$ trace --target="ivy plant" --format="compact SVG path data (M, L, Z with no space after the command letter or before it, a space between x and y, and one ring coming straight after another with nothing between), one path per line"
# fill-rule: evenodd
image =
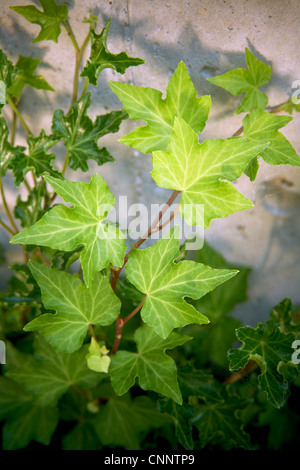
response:
M269 108L267 95L261 89L271 78L271 67L260 60L246 47L244 68L233 69L208 81L236 96L245 93L235 113L245 113L240 130L225 139L199 139L208 119L212 103L209 95L199 96L184 62L180 61L165 90L132 85L123 80L109 81L110 90L120 99L120 109L90 118L93 91L104 68L114 69L116 78L130 67L142 66L144 59L128 56L127 52L111 53L107 45L110 20L97 33L99 20L93 15L83 20L88 32L80 47L68 21L68 7L52 1L39 0L40 6L10 6L13 11L41 28L33 43L58 40L63 31L67 33L75 54L75 69L69 109L53 109L51 131L31 129L23 116L22 98L28 86L52 94L54 89L39 72L40 59L20 55L15 64L0 50L1 107L0 130L0 186L4 217L0 220L1 228L9 234L11 244L22 246L24 259L10 266L11 275L0 297L0 335L1 343L0 414L3 450L58 448L67 450L150 449L178 450L283 448L295 444L300 434L286 432L287 427L300 427L296 404L300 385L297 348L300 326L299 311L287 297L271 311L269 320L254 327L241 324L233 315L234 306L247 299L247 284L250 268L231 265L205 241L202 248L192 252L180 237L180 227L174 223L176 212L187 225L207 229L212 221L252 207L254 203L237 190L234 183L244 173L254 182L262 158L267 164L300 166L300 159L292 145L280 131L300 108L289 99L280 106ZM119 142L140 152L139 158L152 158L152 177L155 185L170 191L169 198L138 239L127 243L130 232L108 217L117 202L101 172L101 165L116 164L117 157L101 144L101 137L122 132L123 120L139 121L130 133L119 138ZM99 166L88 182L75 178L73 171L88 172L91 159ZM13 208L7 200L6 181L9 177L14 180L17 195ZM57 160L55 146L59 142L66 150L63 164ZM22 126L27 135L21 146L18 139L17 124ZM90 55L84 64L84 52L90 44ZM176 200L177 208L170 213L169 209ZM1 264L6 261L1 248Z

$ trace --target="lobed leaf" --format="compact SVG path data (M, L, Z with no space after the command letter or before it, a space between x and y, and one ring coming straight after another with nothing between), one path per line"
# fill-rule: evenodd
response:
M230 370L237 370L245 367L249 360L255 361L260 366L260 373L258 379L259 386L267 395L268 400L277 408L282 407L288 398L288 384L280 370L281 366L287 364L291 361L292 351L292 345L294 338L294 334L285 334L281 332L277 325L271 325L274 327L264 329L262 323L258 323L256 329L249 326L238 328L236 332L237 339L242 342L242 346L236 349L232 349L228 352L229 364Z
M105 163L114 161L114 159L105 147L99 148L98 143L98 139L107 134L117 132L122 121L127 118L127 114L123 111L114 111L105 115L97 116L94 123L87 115L87 110L91 103L90 92L88 92L72 106L71 112L65 115L61 108L55 111L52 122L52 131L58 139L62 139L69 152L69 157L68 164L74 171L79 168L83 171L88 171L88 159L94 159L100 166Z
M53 153L47 153L49 149L57 143L58 139L54 136L47 136L44 130L41 131L38 137L29 136L27 140L28 148L28 153L26 154L20 150L16 151L15 156L12 160L10 166L12 169L13 174L15 178L15 184L17 187L23 182L26 175L30 170L33 170L37 178L45 174L48 174L54 177L62 178L62 175L60 171L53 167L52 162L57 156Z
M144 60L139 58L133 58L128 56L125 51L118 54L114 54L108 51L107 46L107 38L111 20L108 20L105 26L100 34L97 34L92 26L90 27L91 41L91 51L89 59L82 72L79 76L84 77L88 77L89 81L92 85L97 86L100 73L106 68L110 68L117 71L119 73L124 74L128 67L144 64Z
M119 313L121 304L119 300L112 290L107 278L100 273L96 274L90 288L87 288L78 277L59 270L53 269L38 263L30 261L29 266L32 273L41 288L43 303L45 307L56 311L56 314L47 313L39 316L26 325L24 331L37 331L46 337L52 346L57 350L63 352L73 352L81 347L89 328L89 325L108 325L114 322Z
M126 249L124 235L112 225L105 222L106 214L113 208L115 200L106 183L99 174L94 174L89 183L64 181L48 176L44 178L64 200L74 205L73 209L62 205L55 206L50 210L34 225L20 232L9 241L15 243L47 246L51 248L67 251L71 251L80 245L85 246L79 255L83 270L85 282L89 287L92 283L94 274L104 268L110 263L118 267L122 267Z
M33 358L18 368L8 371L6 375L14 381L23 385L26 391L33 395L36 405L43 407L55 406L60 397L72 386L76 386L85 390L94 387L99 381L99 374L88 369L85 358L87 351L87 345L83 346L80 350L69 354L56 353L52 346L41 336L35 337L35 353Z
M209 320L183 299L187 297L195 299L200 298L220 284L231 278L237 274L238 270L223 270L213 269L202 264L191 261L182 261L174 263L179 253L178 231L179 227L174 227L166 236L158 241L154 245L143 250L133 250L129 258L125 270L128 280L140 291L147 295L141 311L141 317L145 323L152 327L161 338L166 338L172 329L192 323L207 324Z
M268 103L268 98L266 94L262 92L259 88L269 82L271 78L271 67L258 59L254 56L247 47L245 48L246 62L249 69L239 68L226 72L225 74L207 79L210 82L225 89L233 95L238 95L244 92L245 94L239 107L237 108L236 113L251 111L257 109L265 109Z
M268 142L268 145L260 151L258 156L251 162L250 166L245 173L249 176L251 181L255 179L258 169L258 163L257 158L261 156L266 163L273 165L287 164L293 166L300 166L300 158L288 140L278 129L279 129L287 125L292 119L292 117L280 115L279 116L260 110L256 110L246 116L243 120L244 135L253 143Z
M235 212L251 208L254 205L239 192L235 188L230 182L240 177L248 163L263 149L267 146L267 142L255 141L242 137L233 137L226 140L220 139L207 140L199 144L197 135L189 125L181 118L175 118L172 136L167 151L153 151L153 166L152 177L159 187L182 191L180 209L182 216L188 224L202 226L208 228L212 219L225 217ZM204 213L199 215L198 208L204 207Z
M138 87L123 83L111 81L109 83L110 87L118 97L132 120L141 120L146 121L147 125L135 129L129 134L119 139L119 142L134 148L146 154L158 150L166 150L171 137L175 117L181 117L197 134L204 129L211 105L211 100L210 96L196 97L197 93L192 83L185 66L184 62L180 62L169 82L166 91L166 98L162 100L162 93L155 89L147 87Z
M23 88L27 85L40 90L55 91L48 83L43 76L34 74L35 71L41 61L40 59L36 59L32 57L26 57L22 55L19 55L19 58L16 64L17 73L15 78L9 90L10 95L18 99L19 100Z
M158 428L171 421L167 414L159 413L154 402L149 398L145 396L140 396L131 401L128 397L124 397L120 398L112 395L97 415L94 425L98 437L103 445L114 446L121 446L128 450L139 450L142 437L151 429Z
M28 21L34 24L38 24L41 28L40 32L36 38L32 42L34 43L45 40L51 40L57 43L58 41L58 37L61 32L60 24L66 20L68 15L68 7L65 5L59 5L53 0L39 0L39 2L42 7L43 11L39 10L34 6L30 5L24 6L10 6L9 8L21 15Z
M134 337L137 346L138 352L118 351L111 357L111 364L109 370L112 385L114 390L117 395L124 395L135 383L135 379L138 377L140 387L145 390L151 390L174 399L177 403L182 404L181 393L177 381L177 372L176 365L172 358L165 354L165 349L172 349L183 344L190 339L188 336L182 336L176 333L172 333L165 339L163 339L155 333L153 329L145 325L136 330Z

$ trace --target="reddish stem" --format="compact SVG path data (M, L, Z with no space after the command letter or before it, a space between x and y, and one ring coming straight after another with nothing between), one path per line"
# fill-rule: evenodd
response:
M113 347L110 354L113 355L118 349L122 335L123 326L141 309L147 297L146 295L144 298L138 306L127 316L123 319L119 316L118 317L116 321L116 333Z

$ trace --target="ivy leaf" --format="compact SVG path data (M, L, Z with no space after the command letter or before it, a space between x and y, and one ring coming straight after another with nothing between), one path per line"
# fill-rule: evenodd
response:
M232 349L228 352L229 364L230 370L237 370L245 367L249 360L255 361L259 366L261 371L258 380L260 389L266 393L269 401L277 408L281 408L286 401L288 396L288 385L284 377L280 372L280 366L290 363L292 352L292 345L294 338L294 334L285 334L280 331L276 324L273 329L269 328L264 329L263 325L259 322L256 329L249 326L238 328L236 332L236 336L242 343L241 348Z
M34 171L37 178L45 174L48 174L55 177L62 178L62 173L53 167L52 162L57 156L53 153L48 154L47 151L59 140L53 136L47 136L43 129L38 137L29 136L27 140L28 148L28 154L21 152L17 152L14 158L11 162L12 171L15 178L15 184L17 187L23 182L26 175L30 170Z
M292 302L290 298L285 298L277 305L271 310L270 315L270 319L266 323L267 327L271 328L276 325L277 325L283 333L300 333L300 319L295 317Z
M1 394L0 395L0 421L6 418L10 415L14 414L24 407L28 407L31 400L31 395L24 390L22 386L3 376L1 376L0 379Z
M31 226L39 220L44 214L44 209L42 205L45 194L45 182L46 181L42 180L38 182L34 188L33 188L26 201L21 200L21 195L18 195L15 207L14 212L15 217L21 221L21 226L25 228Z
M89 325L109 325L115 320L119 313L120 309L120 301L113 292L107 278L100 273L96 274L90 288L87 288L78 277L63 271L56 270L30 260L29 266L32 273L41 288L43 303L45 307L56 311L56 314L47 313L39 316L25 326L24 331L37 331L45 336L52 346L57 350L63 352L73 352L81 347L89 328Z
M182 191L180 210L182 216L188 224L203 226L208 229L211 219L225 217L235 212L251 208L253 204L234 188L233 184L222 180L234 181L241 175L248 164L267 144L250 140L244 137L234 137L226 140L220 139L207 140L199 144L197 135L189 125L182 118L175 118L173 133L169 145L168 151L153 151L153 167L152 176L157 185L164 188ZM203 218L198 212L198 208L204 205L204 211Z
M182 118L197 134L204 129L211 105L211 100L210 96L195 97L197 93L192 83L185 66L184 62L180 62L169 82L166 91L166 98L162 100L162 93L156 89L133 86L128 84L111 81L109 83L110 87L118 97L132 120L141 120L146 121L147 125L135 129L129 134L119 139L119 142L134 148L146 154L158 150L166 150L171 137L175 116Z
M42 28L39 34L32 42L34 43L45 40L51 40L57 43L58 41L58 37L61 32L60 24L66 20L68 15L68 7L65 5L59 5L53 0L38 0L43 9L43 11L38 10L35 6L30 5L26 6L10 6L9 8L21 15L28 21L33 24L37 24Z
M27 392L33 395L37 406L55 406L58 400L70 387L75 386L82 388L83 390L91 388L98 384L100 375L88 369L85 358L87 351L87 345L83 346L79 351L69 354L56 353L52 347L42 336L35 337L35 356L25 363L20 367L9 371L6 375L11 379L18 383L23 384Z
M8 138L9 132L5 118L1 117L0 120L0 178L6 175L7 170L11 168L12 163L17 154L23 156L23 152L26 148L20 146L14 147L9 143Z
M15 78L17 71L15 67L11 61L7 57L5 53L0 49L0 81L2 98L0 102L0 112L7 101L8 95L8 91L12 84Z
M134 337L137 346L138 352L118 351L111 357L111 364L109 370L111 377L111 382L114 390L117 395L124 395L135 383L136 376L138 377L140 387L145 390L152 390L158 393L174 399L177 403L182 404L181 393L177 381L177 374L176 365L172 358L165 354L165 349L172 349L183 344L190 339L188 336L182 336L176 333L171 333L167 339L163 339L157 335L152 328L145 325L136 330Z
M41 60L30 57L19 55L19 58L16 64L17 74L12 85L9 90L10 95L18 99L20 98L21 93L24 86L28 85L34 88L41 90L55 91L41 75L34 74L35 71L39 64L40 64Z
M300 167L300 158L290 143L284 135L277 130L287 125L293 118L289 116L278 116L261 110L257 110L252 113L248 114L243 120L244 135L253 143L264 142L268 142L268 146L261 150L258 156L262 157L265 162L272 165L286 164ZM252 182L255 179L258 168L258 164L257 160L251 163L251 167L247 169L246 173L250 178ZM253 171L253 164L255 168Z
M161 413L157 410L154 402L149 398L145 396L138 397L131 401L128 396L120 398L112 394L108 399L107 403L102 407L97 415L94 425L98 437L103 445L112 446L121 446L128 450L139 450L142 437L149 432L150 429L158 428L172 421L168 416Z
M201 448L208 446L221 445L223 450L239 449L252 450L255 448L251 443L250 436L243 430L243 421L241 417L241 411L248 405L248 401L234 396L229 396L222 402L205 403L197 406L195 410L195 415L192 422L199 432L199 436Z
M100 34L97 34L92 26L90 27L91 41L91 53L89 59L80 76L83 77L88 77L89 81L92 85L97 86L100 73L103 69L108 68L115 70L119 73L124 74L127 68L133 66L137 66L145 63L143 59L130 57L124 52L117 54L110 53L107 48L107 38L111 20L108 20L105 26Z
M95 272L102 270L110 263L118 267L122 267L126 249L123 233L104 220L108 212L113 208L115 200L106 183L99 174L94 174L89 183L64 181L48 176L44 178L65 201L71 203L74 207L70 208L63 205L55 206L50 210L34 225L22 231L11 239L10 243L31 244L35 244L66 251L71 251L79 245L85 246L80 254L80 259L87 287L91 285Z
M161 412L165 412L172 416L175 425L176 435L180 443L185 449L189 450L193 450L194 443L193 442L192 429L192 425L190 421L191 416L192 416L190 408L186 404L178 405L174 400L170 399L165 399L159 401L159 407Z
M249 69L239 68L226 72L225 74L207 79L210 82L218 86L223 88L235 96L245 92L245 95L235 113L239 113L251 111L255 109L265 109L268 103L268 98L266 94L262 92L259 88L269 82L271 78L271 67L258 59L252 54L248 48L245 48L246 60L248 68Z
M87 159L95 159L99 166L105 163L114 161L114 158L111 156L106 148L99 148L97 142L99 138L109 133L113 133L118 131L122 120L127 118L127 114L123 111L114 111L102 116L97 116L94 123L87 115L87 110L91 103L90 91L74 104L70 113L66 117L61 109L56 110L53 117L52 126L52 132L61 139L63 139L66 146L69 152L69 158L68 165L75 171L79 168L83 171L88 171Z
M109 351L104 344L100 345L92 336L91 341L89 348L89 351L86 357L88 367L92 370L103 373L107 373L110 363L110 358L108 355Z
M4 425L3 430L3 446L4 450L15 450L26 447L33 440L45 446L49 446L53 434L59 422L59 418L58 409L51 407L41 407L31 403L29 405L25 405L16 412L10 418Z
M198 299L219 285L237 274L237 270L216 270L202 264L191 261L181 261L176 264L174 261L177 257L179 252L178 231L179 227L174 227L166 236L158 241L154 245L143 250L133 250L126 266L125 270L128 280L147 296L141 311L141 316L144 322L155 329L156 333L165 339L173 328L184 326L191 323L202 324L208 324L209 320L183 299L187 297Z

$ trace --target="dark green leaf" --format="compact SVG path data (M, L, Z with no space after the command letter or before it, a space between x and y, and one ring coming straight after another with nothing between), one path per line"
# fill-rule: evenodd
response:
M112 395L106 404L100 408L100 412L96 416L94 427L100 440L103 445L117 446L121 446L129 450L139 450L141 439L151 429L158 428L172 421L169 417L159 412L156 407L155 403L145 396L138 397L132 401L127 397L118 398Z
M268 399L275 407L280 408L286 402L288 395L288 384L283 376L280 372L280 365L290 363L293 350L292 345L294 338L294 334L283 334L276 324L273 329L269 328L264 329L262 323L258 323L256 329L249 326L238 328L236 334L237 338L242 342L241 348L231 349L228 353L228 357L230 361L230 370L236 370L244 368L250 360L256 361L260 368L260 374L258 378L259 387L267 394Z
M52 123L52 131L59 139L63 139L69 153L68 165L75 171L79 168L83 171L88 171L88 159L94 159L100 166L105 163L114 161L114 159L109 153L106 148L98 148L98 139L107 134L117 132L122 121L127 118L127 114L123 111L114 111L105 115L97 116L94 122L87 116L87 110L91 103L90 92L88 92L79 100L73 105L72 110L66 117L61 109L55 110Z
M37 89L42 90L55 91L41 75L37 75L34 73L41 61L40 59L36 59L31 57L26 57L19 54L19 58L16 64L17 74L15 79L12 85L9 90L10 95L18 99L19 100L23 88L27 85Z
M36 404L40 406L54 406L58 400L70 387L75 386L85 389L93 388L99 381L99 374L89 370L86 364L87 345L72 354L57 354L48 342L40 336L35 339L35 355L33 360L27 362L19 368L12 370L7 373L8 377L19 383L23 384L26 390L34 396Z
M117 54L110 53L107 48L107 38L111 20L108 20L105 26L100 34L96 34L94 28L90 26L91 40L91 53L89 59L80 76L84 77L88 77L90 83L97 87L100 72L106 68L111 68L115 70L119 73L124 74L127 68L131 66L135 66L143 64L145 60L130 57L124 52Z
M47 152L59 139L53 136L47 136L43 129L38 137L29 136L27 140L28 148L28 153L26 154L22 152L17 152L11 163L11 165L15 179L15 184L17 187L23 182L26 175L30 170L34 171L36 177L39 177L45 174L48 174L55 177L62 178L61 172L53 167L52 162L57 156L53 153L48 154Z

